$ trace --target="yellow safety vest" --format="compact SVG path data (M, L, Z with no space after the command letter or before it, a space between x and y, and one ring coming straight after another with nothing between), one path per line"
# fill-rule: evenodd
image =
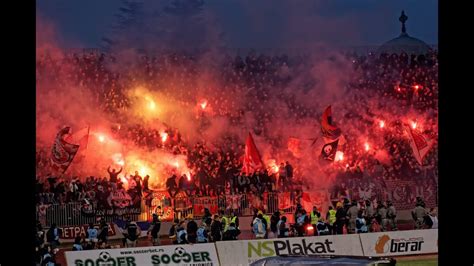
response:
M336 219L336 211L334 210L329 210L329 224L332 225L335 223Z
M222 221L225 225L224 226L224 232L227 231L228 228L230 224L227 217L225 216L222 217Z
M315 223L316 225L319 219L316 214L314 214L313 210L310 214L311 220L311 224L315 225Z
M232 223L236 224L236 228L238 228L236 222L237 216L234 216L231 220L229 224Z
M267 221L267 225L269 228L270 224L270 217L267 215L263 215L263 218Z

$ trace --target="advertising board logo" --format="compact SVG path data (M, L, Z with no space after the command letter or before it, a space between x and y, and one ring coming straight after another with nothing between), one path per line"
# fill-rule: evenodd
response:
M200 263L208 263L205 265L212 265L212 261L210 257L210 253L206 251L196 252L189 252L183 247L176 247L173 254L151 255L152 264L155 265L170 264L175 265L179 264L180 265L199 262Z
M399 253L414 252L421 251L422 245L424 242L423 237L417 237L405 239L406 238L391 238L385 234L380 236L377 241L375 245L375 250L377 254L383 254L388 252L393 253Z
M251 258L255 255L259 257L265 257L277 255L277 256L284 255L311 255L328 254L335 253L333 246L333 242L326 238L324 241L310 241L310 239L303 238L298 240L295 239L290 242L290 240L282 241L283 240L267 241L260 241L256 243L248 242L248 257Z
M115 258L111 256L109 252L105 251L101 251L99 254L98 258L96 260L92 259L78 259L73 262L77 266L114 266L121 265L136 266L135 258L130 256L119 257Z
M390 238L388 235L383 235L379 237L376 243L375 248L377 254L386 253L388 250L388 246L386 249L386 245Z

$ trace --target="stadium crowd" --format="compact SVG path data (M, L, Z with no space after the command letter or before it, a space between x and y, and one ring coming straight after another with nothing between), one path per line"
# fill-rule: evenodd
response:
M352 62L353 76L347 86L349 100L344 101L339 109L345 112L336 119L340 125L353 125L343 130L347 143L344 149L344 163L340 164L336 178L331 190L334 198L345 197L350 199L339 203L325 215L316 210L304 210L298 205L294 218L295 224L287 226L287 216L276 213L269 217L257 210L251 226L256 238L281 237L310 234L319 234L360 233L371 231L396 230L396 210L390 201L373 205L363 192L372 188L377 199L382 197L384 180L416 180L419 184L437 183L438 55L436 51L424 55L376 55L358 56L354 54L344 54L344 62ZM74 53L60 59L44 54L37 58L37 84L52 83L57 87L74 85L89 90L97 106L111 116L120 118L120 113L131 106L126 90L138 82L160 89L163 95L174 99L183 106L188 106L193 94L192 90L179 88L195 88L202 61L196 56L181 54L171 54L152 57L144 56L138 61L122 68L109 67L116 59L113 54L82 54ZM189 196L201 196L252 192L257 193L287 190L292 186L304 184L304 179L298 172L298 164L283 163L276 172L270 169L248 176L241 174L242 163L240 159L244 152L244 146L232 135L207 143L203 141L194 145L189 144L178 128L168 125L166 132L170 140L163 144L159 130L124 123L124 127L114 133L119 137L132 140L136 145L150 149L165 149L173 153L186 155L189 168L193 170L194 176L190 179L174 175L167 179L166 188L172 196L181 190ZM251 53L244 58L227 56L218 65L221 89L212 91L214 112L229 119L231 125L241 125L245 119L245 112L251 109L258 122L252 133L263 137L277 150L286 149L286 141L269 134L272 122L278 119L276 110L265 107L275 99L282 100L294 116L295 124L304 123L306 118L320 119L320 110L309 108L284 91L314 65L302 56L270 56ZM78 200L80 192L95 191L97 199L114 189L124 189L115 172L109 172L109 178L103 174L93 177L52 177L46 169L49 161L49 148L37 147L37 203L48 201L39 195L53 193L55 202L63 203ZM207 213L201 220L176 221L169 235L177 243L192 243L236 239L240 234L238 217L231 213ZM376 132L369 129L379 123L375 110L394 109L393 102L425 114L422 133L433 138L435 143L420 167L413 155L409 143L403 135L403 121L392 117L386 117L382 139L375 137ZM53 225L46 234L38 224L38 256L43 260L54 256L60 234ZM436 211L424 209L422 200L418 198L413 216L418 228L437 226ZM126 178L128 182L127 192L140 197L152 189L148 184L149 176L142 177L136 174ZM380 139L370 145L385 150L389 155L381 159L374 152L361 152L357 131L362 127L367 133L367 139ZM91 248L90 243L106 243L106 236L100 237L107 224L103 223L97 232L92 229L84 239L77 239L75 249ZM128 236L125 245L136 245L137 223L129 222L124 230ZM159 218L154 216L153 225L149 231L154 244L158 244ZM232 98L243 93L248 100L242 104ZM283 161L297 159L285 153ZM202 127L206 127L205 116L201 115ZM382 98L388 101L375 101L375 107L372 100ZM349 194L349 190L362 192Z

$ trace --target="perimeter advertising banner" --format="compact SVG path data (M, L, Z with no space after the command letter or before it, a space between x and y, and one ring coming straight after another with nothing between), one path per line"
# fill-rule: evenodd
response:
M319 236L309 237L301 237L255 240L229 241L221 241L215 243L218 251L220 261L227 265L247 265L259 259L267 257L283 255L335 255L364 256L358 235L352 235Z
M365 256L399 256L417 254L421 254L438 253L438 229L426 229L424 230L396 231L361 234L360 235L363 250Z
M72 266L94 266L125 265L129 266L164 265L203 266L210 266L219 265L217 254L214 244L197 244L195 245L179 245L157 246L138 248L130 248L80 251L69 251L65 253L67 265Z

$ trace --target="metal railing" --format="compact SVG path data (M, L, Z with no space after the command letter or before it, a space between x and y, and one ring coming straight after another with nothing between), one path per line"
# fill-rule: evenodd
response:
M43 215L39 209L39 206L37 206L37 219L42 221L43 225L47 227L51 226L54 222L58 226L63 226L84 225L92 222L96 223L99 217L107 222L111 222L118 219L122 219L125 217L114 215L116 216L89 215L84 215L81 211L82 203L72 202L71 203L59 204L50 204ZM130 214L131 220L139 220L141 214Z
M61 204L50 204L46 211L41 212L39 206L37 206L37 217L44 225L48 227L55 223L60 226L84 225L91 222L96 223L99 217L107 222L112 222L119 219L124 219L124 216L129 216L132 220L141 221L148 221L152 220L152 216L156 210L156 206L147 206L143 200L141 206L141 214L117 215L104 215L86 214L81 211L83 204L76 202ZM185 218L190 214L197 218L201 217L201 213L193 213L198 202L201 203L207 199L215 205L209 209L216 210L232 210L239 216L253 216L255 205L254 207L245 193L240 195L224 195L217 197L179 197L172 199L173 202L174 218L180 219ZM279 209L279 198L280 194L276 192L271 192L266 194L262 203L267 214L272 214ZM291 208L284 209L285 213L291 213L295 211L294 198L291 198ZM96 207L94 202L93 207Z

